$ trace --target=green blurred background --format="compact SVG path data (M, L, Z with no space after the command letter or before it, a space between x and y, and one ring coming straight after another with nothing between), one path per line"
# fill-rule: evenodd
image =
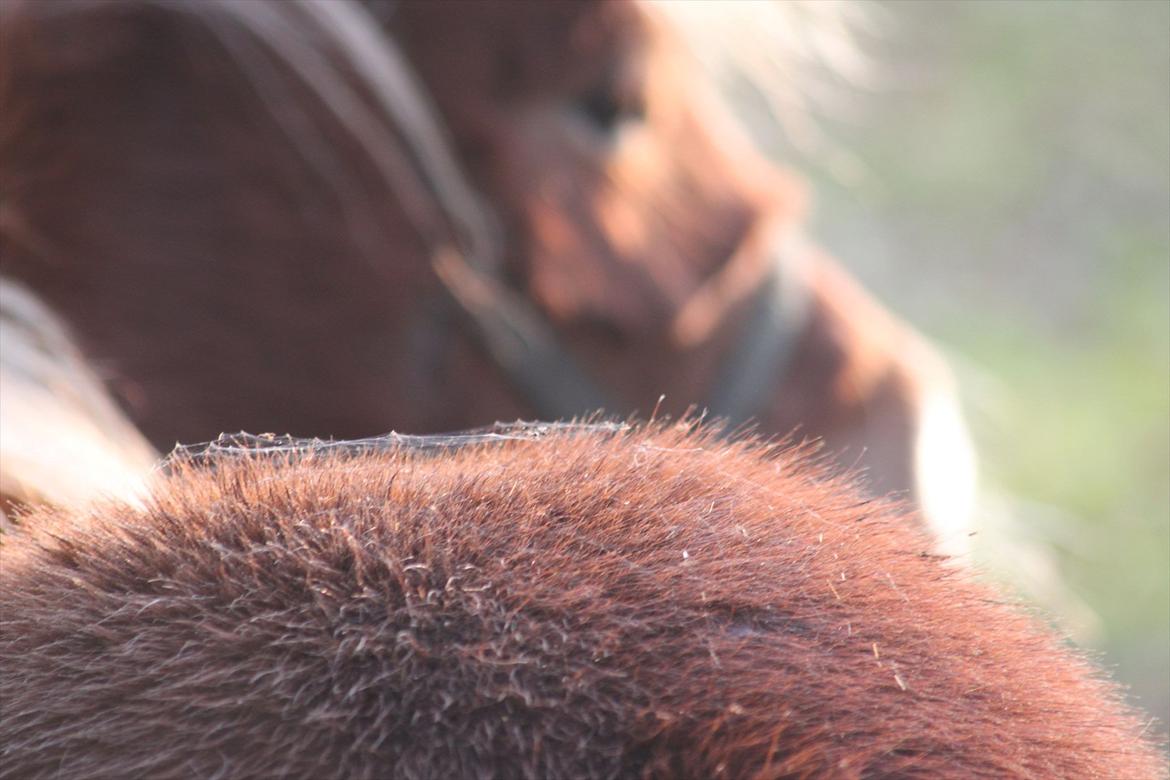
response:
M821 144L795 152L772 134L760 134L772 152L812 180L816 206L812 231L881 298L941 345L956 365L981 459L978 554L987 566L1103 659L1164 734L1170 719L1170 3L1163 0L896 2L861 5L859 45L870 61L861 84L842 84L818 121Z

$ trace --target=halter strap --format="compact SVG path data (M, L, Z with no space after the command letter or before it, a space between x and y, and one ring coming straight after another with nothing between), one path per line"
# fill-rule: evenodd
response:
M458 252L450 250L437 253L434 266L447 291L459 306L478 341L525 399L546 419L563 419L603 409L616 411L611 398L594 383L561 344L548 320L529 302L494 278L470 267ZM806 281L800 276L800 252L797 238L790 238L775 248L768 273L760 287L732 352L723 362L705 407L711 414L737 424L764 413L771 398L777 377L783 376L793 360L808 321L809 295Z
M526 300L493 277L471 267L459 252L443 248L434 256L433 265L446 290L458 305L478 342L542 419L565 419L601 410L616 411L615 405L578 365L569 352L560 344L555 332L538 310Z
M734 349L724 361L707 402L707 409L713 416L725 418L735 424L760 415L765 411L774 391L776 379L786 374L807 326L810 305L808 284L801 274L804 252L799 236L790 235L773 249L769 272L763 282Z

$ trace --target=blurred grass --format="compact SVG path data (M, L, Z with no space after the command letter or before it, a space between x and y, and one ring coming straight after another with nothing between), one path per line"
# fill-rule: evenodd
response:
M805 165L819 204L813 233L886 301L955 355L980 453L986 499L981 510L980 554L1001 576L1047 608L1081 642L1095 648L1164 732L1170 720L1170 4L1163 0L1032 2L892 2L866 6L873 24L862 45L874 60L875 81L849 112L821 122L835 150ZM795 151L762 133L772 152L790 164ZM1040 556L1005 554L1015 545L1035 546ZM1046 585L1045 566L1058 573Z
M976 425L986 486L1023 499L1010 508L1007 522L1032 526L993 534L979 544L980 555L1010 583L1025 581L1027 573L994 566L998 545L1030 541L1052 552L1063 585L1088 606L1100 622L1087 624L1062 598L1022 586L1026 596L1043 598L1078 639L1104 651L1105 662L1131 687L1136 700L1160 720L1163 732L1170 718L1170 524L1166 519L1170 500L1170 327L1166 299L1170 284L1162 266L1115 279L1100 293L1100 321L1085 329L1076 341L1024 330L1010 320L977 329L960 322L939 325L936 332L957 351L993 369L1001 384L1011 389L995 416L1002 425Z

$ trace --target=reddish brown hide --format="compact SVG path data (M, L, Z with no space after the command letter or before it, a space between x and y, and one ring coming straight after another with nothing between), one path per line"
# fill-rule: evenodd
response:
M433 195L409 177L409 144L379 105L380 85L351 56L354 42L319 17L354 10L341 2L95 0L43 3L5 2L0 27L0 272L27 285L64 318L131 418L158 448L242 428L350 438L387 430L450 430L540 413L486 354L431 268L435 225L420 217ZM793 352L783 369L761 377L764 404L734 412L755 417L764 432L820 437L849 464L869 467L875 490L920 491L918 442L932 398L953 405L946 371L912 333L890 319L827 259L794 239L803 218L799 185L757 157L708 97L666 28L640 5L589 1L566 3L370 3L375 12L386 9L382 48L400 42L447 129L458 158L500 222L499 278L531 300L584 371L607 391L610 413L649 412L663 393L668 413L713 398L728 354L742 341L774 247L792 239L786 283L803 291L807 312L789 336ZM938 453L926 460L965 476L967 463Z
M570 427L534 439L509 431L460 448L386 444L268 454L225 451L205 462L180 460L141 509L111 503L75 513L41 509L27 533L5 543L0 574L0 778L187 777L422 778L488 777L869 778L1163 778L1161 758L1108 684L1049 631L928 553L929 543L888 505L868 500L810 470L807 454L722 442L700 431Z

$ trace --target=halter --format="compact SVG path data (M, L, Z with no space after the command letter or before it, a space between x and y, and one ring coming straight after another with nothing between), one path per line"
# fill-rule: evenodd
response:
M543 419L567 418L601 409L618 410L610 397L594 383L558 339L553 327L531 303L494 277L477 271L457 253L444 251L437 255L433 264L445 288L460 309L478 342ZM710 415L738 423L763 413L779 378L787 371L807 324L809 297L805 282L793 272L793 249L786 243L773 251L768 273L757 292L734 349L723 359L714 386L703 405Z
M591 378L559 339L553 326L537 307L502 281L498 232L493 215L462 173L437 112L405 56L391 37L374 33L383 27L360 4L312 0L299 0L300 7L344 44L338 47L355 71L369 79L380 108L390 118L409 153L413 180L431 194L434 210L413 216L425 238L432 243L431 264L448 298L454 303L471 335L517 391L543 419L564 419L603 409L614 411L623 407ZM755 297L734 350L724 359L705 405L708 413L738 423L763 413L777 381L788 369L807 325L809 297L806 283L793 271L799 260L795 239L786 239L773 249L768 271ZM403 171L387 171L401 185Z

